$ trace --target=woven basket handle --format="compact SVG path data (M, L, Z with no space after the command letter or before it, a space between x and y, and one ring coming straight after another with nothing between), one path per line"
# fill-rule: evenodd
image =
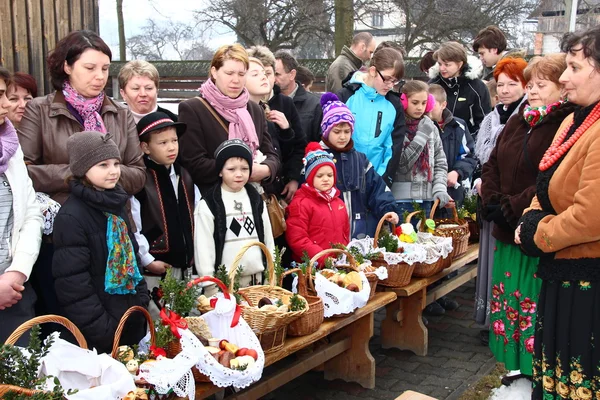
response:
M128 319L130 315L136 312L141 312L145 317L147 321L150 328L150 342L153 347L155 344L155 332L153 324L152 318L146 309L140 306L131 306L123 315L116 330L112 348L111 357L115 359L117 358L119 344L122 334L123 330Z
M61 325L68 329L74 336L79 346L84 349L88 349L87 342L80 330L76 325L66 318L58 315L44 315L36 317L25 322L15 329L15 331L6 339L5 344L14 345L19 338L27 331L36 325L44 323L56 323Z
M230 295L229 290L222 281L214 277L210 276L203 276L205 277L200 277L188 282L187 287L188 289L200 283L205 282L212 282L216 284L222 291L226 299L230 299Z
M377 227L373 240L373 247L375 248L379 247L377 245L379 238L380 232L382 228L388 217L392 216L393 214L392 212L388 212L381 218L377 226ZM395 230L395 226L394 224L390 222L392 226L392 232L396 231Z
M312 291L316 291L315 290L312 273L312 266L317 260L325 255L330 254L345 254L349 263L349 267L353 270L357 272L359 271L354 258L351 253L346 250L340 249L335 249L327 249L323 250L315 255L309 262L307 269L308 278L308 282Z
M414 211L406 216L406 223L410 223L412 218L417 215L421 214L424 215L424 213L421 209L421 211ZM423 220L425 218L422 218L422 221L420 225L419 223L419 230L423 232L425 228L424 226L425 224Z
M439 199L436 199L433 204L430 212L429 219L434 219L435 211L436 213L437 207L438 207L440 202Z
M308 295L307 289L307 285L306 280L302 271L303 270L299 268L295 268L283 272L280 279L279 285L282 286L283 280L284 277L293 273L297 273L298 277L298 294L304 297Z
M246 251L252 247L257 246L261 249L266 258L267 262L267 267L269 284L272 288L276 285L275 279L274 262L271 253L265 245L261 242L255 241L241 247L238 253L234 259L231 268L229 272L230 284L229 291L233 294L234 288L233 289L235 278L237 274L237 269L240 264L242 258Z
M459 223L459 220L455 203L451 202L446 205L445 208L451 208L453 212L453 220L457 223ZM434 219L435 212L437 208L439 205L439 199L436 199L432 207L430 214L430 219Z

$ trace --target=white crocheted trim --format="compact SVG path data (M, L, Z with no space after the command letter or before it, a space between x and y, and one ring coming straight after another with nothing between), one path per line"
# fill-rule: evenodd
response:
M432 264L438 261L440 257L445 258L453 251L452 238L435 236L429 233L417 232L418 240L416 244L422 246L426 253L426 257L424 261L427 264Z
M60 203L57 202L50 198L50 196L44 193L40 192L36 192L36 200L39 204L44 220L43 235L51 235L53 231L54 220L59 211L61 207Z
M382 253L387 264L393 264L406 263L410 265L416 263L425 261L427 254L423 246L416 244L401 243L404 249L404 253L394 253L386 252L385 249L377 248L373 248L373 239L368 237L361 239L354 239L349 243L347 247L356 247L364 255L371 253Z

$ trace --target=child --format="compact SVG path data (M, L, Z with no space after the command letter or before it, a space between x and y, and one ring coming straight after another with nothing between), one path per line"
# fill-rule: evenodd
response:
M269 251L274 252L274 240L267 210L257 190L248 181L253 168L252 151L241 139L231 139L223 142L215 151L216 168L219 172L219 183L209 188L197 207L194 215L196 232L194 237L196 267L200 276L213 276L219 265L225 265L228 271L233 267L232 263L240 248L250 242L259 241L265 244ZM244 287L261 283L266 260L260 248L255 246L246 251L240 263L243 267L239 286ZM209 297L216 292L216 285L205 285L204 293Z
M339 171L336 187L341 192L341 196L345 203L349 217L351 230L351 238L361 238L366 235L373 237L378 223L382 216L388 212L394 212L390 220L393 224L398 224L398 216L395 212L396 208L396 202L390 190L364 154L355 149L352 137L355 119L348 107L338 99L334 93L325 93L321 98L321 103L323 107L322 134L321 147L333 155L337 170Z
M312 142L307 145L305 152L304 165L305 182L300 186L287 210L287 221L286 239L291 249L293 260L300 261L305 250L311 258L322 250L330 248L331 244L340 243L344 245L348 244L350 240L350 226L346 207L344 203L339 197L339 192L336 188L336 167L332 156L323 150L317 142Z
M158 285L167 268L173 268L172 273L175 278L182 279L190 271L194 258L193 233L193 216L195 204L199 201L200 195L188 172L176 162L179 151L178 138L184 134L186 127L184 123L174 122L167 114L160 112L152 112L138 121L137 129L146 167L146 182L143 190L131 198L131 211L137 230L135 236L139 246L138 254L144 271L144 275L151 293ZM158 318L159 309L152 303L149 308L154 317Z
M135 305L147 308L149 301L147 286L138 268L137 253L137 243L131 231L125 206L130 197L118 183L121 174L119 149L109 134L97 132L80 132L70 136L67 142L70 169L72 176L69 180L70 196L61 208L55 219L53 237L55 247L52 270L55 281L55 288L62 315L76 324L86 338L89 348L96 348L99 353L110 353L117 325L127 309ZM138 314L130 317L121 337L122 344L136 345L146 333L146 321L142 315Z
M413 211L412 201L421 202L423 209L428 216L434 200L440 200L439 207L443 207L452 200L447 192L447 181L448 167L441 140L434 122L424 114L432 110L435 100L428 92L428 86L423 82L414 80L406 83L402 88L401 100L404 106L407 128L407 132L404 141L404 149L400 157L399 165L392 184L392 193L399 203L402 210Z
M471 178L477 164L477 160L474 156L474 142L468 130L466 122L461 119L454 117L451 111L447 108L447 98L444 88L436 84L429 85L429 93L435 97L435 105L430 113L432 119L439 127L443 149L446 157L448 167L447 184L447 191L450 196L455 202L457 207L461 207L465 196L465 188L460 184L464 181Z

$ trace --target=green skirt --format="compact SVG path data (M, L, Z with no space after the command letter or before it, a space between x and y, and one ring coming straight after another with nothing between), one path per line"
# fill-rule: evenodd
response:
M497 241L494 256L492 283L492 297L490 301L490 336L489 345L492 352L498 361L504 363L507 370L520 370L523 374L531 376L533 359L536 310L542 281L536 275L538 263L538 258L528 257L521 252L518 246L504 243Z

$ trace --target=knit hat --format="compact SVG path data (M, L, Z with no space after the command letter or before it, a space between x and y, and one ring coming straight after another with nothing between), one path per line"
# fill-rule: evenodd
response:
M137 124L137 129L139 137L141 137L154 131L160 130L171 126L175 128L177 133L178 137L182 136L186 130L186 124L181 122L175 122L165 113L157 111L149 114L140 119Z
M116 144L112 139L112 135L94 131L85 131L76 133L68 138L67 143L67 150L69 157L69 166L73 175L78 178L84 177L88 170L96 164L102 161L110 159L117 159L121 162L121 156L118 148Z
M320 101L323 111L323 116L321 125L322 135L325 139L327 139L332 128L336 125L343 123L348 123L353 131L355 120L354 116L347 106L342 102L339 99L336 95L330 92L327 92L322 96Z
M216 169L219 173L228 159L236 157L245 159L248 163L250 169L249 172L252 173L252 166L253 162L252 157L252 152L249 146L240 139L230 139L221 143L217 148L214 155L216 162Z
M327 165L332 167L334 174L334 187L337 179L335 163L332 155L322 149L318 142L310 142L306 147L303 162L305 167L304 172L306 178L306 182L311 186L313 186L314 177L320 168Z

